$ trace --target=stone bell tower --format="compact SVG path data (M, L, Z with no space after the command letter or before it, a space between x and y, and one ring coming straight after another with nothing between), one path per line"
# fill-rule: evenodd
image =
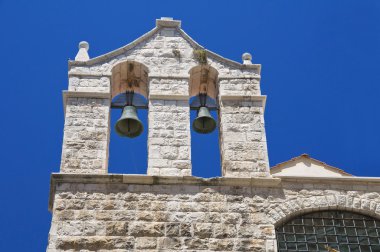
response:
M260 93L260 65L252 64L250 54L244 53L242 63L223 58L198 44L181 29L181 22L170 18L157 19L155 28L129 44L106 54L92 58L88 55L89 47L88 42L81 42L75 61L69 61L68 90L63 92L65 123L60 173L53 174L51 180L50 209L53 215L47 251L167 251L177 250L206 251L232 251L260 249L270 252L273 248L273 226L259 222L264 215L243 197L255 194L254 189L277 186L280 180L270 177L264 122L265 97ZM129 104L136 109L148 109L148 125L144 128L148 133L148 166L146 175L108 174L108 163L110 131L115 130L114 125L110 125L110 109L124 107L129 93L141 97L140 102ZM191 132L190 110L202 108L218 110L217 124L209 117L202 121L205 130L219 130L222 177L209 180L191 176ZM262 236L263 231L269 233L268 237Z

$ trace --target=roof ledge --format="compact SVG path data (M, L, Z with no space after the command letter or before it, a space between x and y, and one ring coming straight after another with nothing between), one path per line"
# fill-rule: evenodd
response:
M157 19L156 22L156 26L159 27L176 28L181 28L181 21L179 20L173 20L173 18L171 17L161 17L161 19Z
M56 189L57 185L64 183L95 184L129 184L152 185L184 185L207 186L237 186L278 188L281 186L281 178L277 178L267 177L263 178L253 177L238 178L234 177L224 177L204 178L189 176L157 176L125 174L76 174L52 173L50 182L49 210L52 211Z

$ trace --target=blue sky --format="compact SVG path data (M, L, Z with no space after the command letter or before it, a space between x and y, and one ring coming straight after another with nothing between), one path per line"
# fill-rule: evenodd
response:
M252 52L254 63L262 64L262 92L268 96L265 116L270 164L273 165L304 153L359 176L380 176L379 160L380 130L380 1L333 1L329 0L313 1L212 1L12 1L0 0L0 30L1 70L0 85L2 94L0 134L2 170L0 188L0 251L45 251L51 214L47 211L50 173L59 171L64 118L61 91L67 89L67 59L75 57L79 40L87 40L90 44L90 56L97 56L129 43L154 27L155 19L165 15L182 20L182 28L203 46L223 56L240 62L242 52ZM110 172L125 173L144 173L146 168L146 135L138 139L121 141L112 135L111 148ZM201 137L193 133L193 158L194 174L207 177L220 174L217 135ZM135 152L123 149L128 143L136 146ZM113 111L112 121L116 120L121 111ZM146 118L146 112L140 110L139 115Z

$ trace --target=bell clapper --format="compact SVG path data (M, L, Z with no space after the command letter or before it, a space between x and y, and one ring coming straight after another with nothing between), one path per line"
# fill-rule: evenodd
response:
M130 120L128 120L127 123L127 128L129 134L130 132Z

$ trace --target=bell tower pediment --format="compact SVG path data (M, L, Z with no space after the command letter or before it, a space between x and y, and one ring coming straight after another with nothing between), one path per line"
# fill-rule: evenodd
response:
M198 64L198 60L194 52L201 49L207 55L208 63L223 75L229 76L234 75L239 76L243 75L255 78L259 78L261 65L257 64L252 64L250 60L243 59L243 64L224 58L217 54L206 49L195 41L181 29L181 21L175 20L171 18L162 18L156 20L156 27L132 42L120 48L102 55L91 58L88 55L88 50L89 44L84 41L81 42L77 56L74 61L69 61L69 74L74 74L78 73L89 74L96 72L97 74L110 75L113 67L123 61L130 60L139 62L147 66L150 70L152 75L186 75L189 70ZM166 70L170 67L171 71Z

